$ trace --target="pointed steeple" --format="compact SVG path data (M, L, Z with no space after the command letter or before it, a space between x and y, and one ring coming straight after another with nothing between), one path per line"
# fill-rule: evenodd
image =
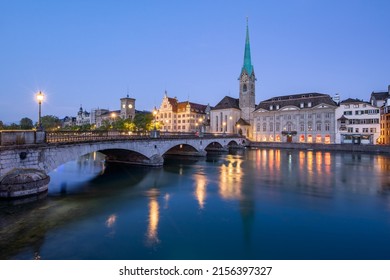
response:
M241 75L244 71L244 69L249 76L252 75L253 71L253 66L251 62L250 46L249 37L248 18L247 19L246 32L245 49L244 58L244 62L241 73Z

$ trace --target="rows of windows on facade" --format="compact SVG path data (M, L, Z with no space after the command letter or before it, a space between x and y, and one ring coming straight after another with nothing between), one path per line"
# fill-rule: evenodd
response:
M252 64L249 35L249 29L247 23L245 40L244 59L238 80L238 98L227 96L223 97L215 106L200 104L189 101L180 101L175 97L169 97L167 91L164 92L161 104L156 110L154 119L161 131L172 132L233 134L245 136L252 141L279 142L316 143L326 144L335 143L366 144L390 144L390 84L387 91L372 91L369 101L352 98L342 100L339 94L330 95L316 92L293 94L273 97L255 104L256 88L256 75ZM118 118L133 119L136 114L149 112L135 110L135 99L128 96L120 99L120 110L111 111L107 109L93 109L90 114L81 107L76 117L64 119L64 125L77 125L90 124L98 128L106 121L111 122Z

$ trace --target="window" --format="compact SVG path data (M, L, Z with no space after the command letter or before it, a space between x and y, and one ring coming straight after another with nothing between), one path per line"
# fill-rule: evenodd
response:
M310 108L312 106L312 102L308 102L308 107Z
M270 123L270 130L272 133L273 129L273 123Z
M312 122L308 122L308 131L312 131Z
M316 129L317 131L321 131L322 129L322 124L321 123L317 123L316 125Z
M348 127L347 130L348 133L353 133L353 128L352 127Z
M372 133L376 133L376 128L370 128L370 132Z
M276 110L279 110L279 105L276 105Z
M266 130L266 123L263 123L263 132L267 131Z
M330 112L326 112L325 114L325 118L329 119L331 117L331 113Z
M368 133L368 128L362 128L362 132L364 133Z
M355 128L355 133L359 133L359 128Z
M269 109L270 107L270 110L273 110L273 105L270 105Z
M330 124L331 123L327 122L325 124L325 131L330 131Z
M257 123L256 130L258 132L260 132L260 123Z
M302 101L300 104L300 108L304 108L304 103Z
M243 92L246 92L247 90L247 85L245 84L243 84Z
M280 123L276 123L276 131L280 131Z
M303 132L305 128L304 123L300 123L300 131Z

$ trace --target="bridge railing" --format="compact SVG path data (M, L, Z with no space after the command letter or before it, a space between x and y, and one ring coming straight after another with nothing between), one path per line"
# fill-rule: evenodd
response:
M27 130L2 130L4 131L0 131L0 146L22 145L37 144L41 144L45 143L46 139L45 138L45 132L43 131Z
M56 143L94 142L95 141L110 141L132 139L132 140L159 139L193 139L198 137L205 139L227 137L232 137L236 138L241 136L236 134L232 134L218 133L220 134L208 133L182 132L170 132L158 131L158 133L144 132L135 132L111 130L107 131L101 131L97 130L89 131L46 131L24 130L6 130L4 131L0 131L0 146L25 145L33 144Z
M94 131L50 131L46 132L46 143L60 143L83 142L123 140L130 139L134 140L157 139L192 139L196 137L203 138L237 137L241 137L236 134L221 134L203 133L185 132L181 133L175 132L167 132L159 131L158 137L152 136L150 132L135 132L111 130L107 131Z

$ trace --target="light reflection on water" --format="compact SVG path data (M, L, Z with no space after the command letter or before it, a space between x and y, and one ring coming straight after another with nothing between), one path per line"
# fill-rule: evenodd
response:
M44 259L389 259L390 205L389 195L390 185L390 160L389 156L288 150L258 149L232 155L209 156L205 159L167 160L163 168L148 168L113 164L105 167L103 155L96 153L82 157L77 161L61 166L50 174L51 180L47 199L25 205L13 206L5 202L0 203L0 258L5 259L32 259L37 252Z

